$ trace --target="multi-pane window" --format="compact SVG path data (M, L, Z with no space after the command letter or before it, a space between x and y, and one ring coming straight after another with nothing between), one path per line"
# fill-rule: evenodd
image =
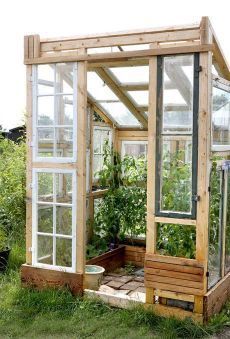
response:
M60 267L68 271L75 271L75 249L76 227L76 176L74 170L35 169L33 175L34 175L33 192L33 223L34 227L33 238L33 245L34 251L33 260L33 264L37 266L51 266Z
M146 159L147 158L147 154L148 142L146 141L130 141L124 140L123 142L122 140L122 145L121 152L122 158L126 156L131 156L137 158L142 157Z
M50 64L34 66L33 74L34 96L34 124L33 132L34 154L34 160L39 161L45 160L52 161L59 159L61 163L69 160L76 161L76 121L77 117L76 112L76 73L77 63L60 63L58 64Z
M158 98L157 127L156 176L156 214L160 215L176 217L190 217L195 218L196 211L195 205L197 186L196 188L197 137L198 86L199 76L197 72L199 61L198 55L188 54L175 56L158 57Z
M214 84L212 96L212 146L213 150L230 150L230 86L226 86L217 81L214 81Z
M104 153L106 147L109 154L112 146L112 132L111 128L107 127L95 126L93 130L93 177L94 183L98 178L98 172L102 170L104 162Z

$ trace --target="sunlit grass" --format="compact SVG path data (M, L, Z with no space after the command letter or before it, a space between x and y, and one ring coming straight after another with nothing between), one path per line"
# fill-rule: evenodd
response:
M211 320L210 324L205 327L195 324L189 319L183 321L173 318L166 319L140 307L136 307L131 310L125 310L113 308L97 300L74 298L68 290L56 290L50 289L39 291L21 287L19 271L19 267L24 260L24 252L19 249L21 248L16 246L11 253L11 259L9 268L6 274L0 276L0 338L86 338L90 337L97 338L162 338L204 338L223 329L225 325L228 325L230 320L230 305L227 305L225 311Z

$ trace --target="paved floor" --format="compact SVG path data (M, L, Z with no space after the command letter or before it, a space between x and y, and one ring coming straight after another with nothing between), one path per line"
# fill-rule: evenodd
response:
M145 293L144 280L143 271L139 269L135 270L129 274L124 268L120 268L114 272L108 273L104 276L102 283L100 287L99 291L118 296L122 296L126 295L133 299L140 301L145 301Z

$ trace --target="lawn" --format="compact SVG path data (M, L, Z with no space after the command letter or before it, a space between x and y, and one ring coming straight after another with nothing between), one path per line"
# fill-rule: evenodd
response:
M180 321L173 318L168 319L160 317L139 307L128 310L123 310L110 307L96 300L92 300L79 298L74 298L67 290L52 290L52 289L40 291L22 288L20 284L19 268L24 259L24 255L19 247L15 246L12 251L10 265L8 270L5 275L0 275L0 338L86 338L90 337L97 338L186 338L202 338L222 330L224 326L229 322L230 305L219 315L213 319L208 326L204 327L196 325L189 320L184 321Z

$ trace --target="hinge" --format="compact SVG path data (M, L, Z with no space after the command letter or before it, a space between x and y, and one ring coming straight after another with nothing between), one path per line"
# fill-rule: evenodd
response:
M208 190L208 192L211 192L211 187L209 185Z
M209 272L207 270L206 275L206 277L209 277Z
M196 194L192 195L192 201L193 201L197 202L200 201L200 196Z
M198 77L200 72L204 69L201 68L203 67L199 65L199 66L195 68L195 77Z

